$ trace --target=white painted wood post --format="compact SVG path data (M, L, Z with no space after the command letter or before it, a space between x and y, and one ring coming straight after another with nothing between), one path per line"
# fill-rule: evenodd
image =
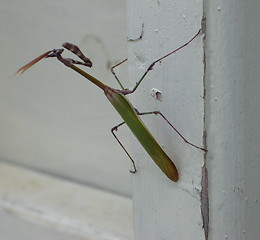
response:
M208 152L206 156L201 152L185 144L157 117L145 118L167 153L173 158L180 172L180 179L178 183L170 182L160 171L146 154L135 144L138 173L134 175L134 215L135 239L185 239L209 239L213 240L226 239L243 239L258 240L260 233L259 223L260 217L260 209L259 205L260 191L259 183L260 179L259 149L260 95L259 40L260 4L259 0L229 2L222 0L216 2L212 0L206 2L200 1L144 1L128 1L128 38L134 39L139 37L142 24L144 25L142 39L129 42L130 76L134 83L152 61L185 42L200 28L203 12L206 17L206 42L200 36L189 46L157 65L138 90L133 101L140 111L161 110L189 140L198 145L203 145L203 131L206 130ZM151 88L157 88L162 92L163 100L159 101L153 98L150 93ZM208 172L208 189L205 167L206 161Z
M259 25L260 19L260 4L259 0L244 1L240 0L232 2L223 0L217 1L209 0L205 7L207 23L206 46L206 62L207 66L206 79L206 115L207 143L209 151L207 157L209 176L209 194L210 220L209 239L218 240L218 239L235 240L241 239L258 240L260 235L260 207L259 203L260 195L260 158L260 132L259 128L260 118L260 40L260 29Z
M169 180L140 147L137 143L134 147L137 167L137 173L133 175L134 185L133 197L134 203L134 224L136 240L160 240L187 239L200 240L205 238L201 208L201 194L202 168L204 164L204 152L193 148L183 142L178 136L160 117L150 116L144 116L146 122L160 143L178 167L180 174L180 180L176 183ZM201 35L194 40L190 45L154 67L132 98L135 107L140 111L161 110L165 115L186 138L197 145L203 146L204 118L204 76L203 53L203 40ZM192 1L163 1L133 0L128 2L128 39L137 40L129 42L129 55L130 75L133 85L140 77L151 62L183 44L196 34L201 27L201 23L203 12L203 4L202 0ZM163 95L161 101L152 96L151 92L153 88L159 89ZM142 31L143 26L142 38L138 39Z

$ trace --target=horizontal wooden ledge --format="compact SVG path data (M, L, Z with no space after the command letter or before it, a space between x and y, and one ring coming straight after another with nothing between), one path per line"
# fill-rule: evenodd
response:
M70 234L96 240L128 240L133 239L132 210L132 200L127 198L103 191L69 182L26 169L4 163L0 163L0 209L27 221L41 225Z

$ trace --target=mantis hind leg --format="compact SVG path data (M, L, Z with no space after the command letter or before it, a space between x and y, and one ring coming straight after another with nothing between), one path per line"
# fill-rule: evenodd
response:
M147 115L151 114L160 115L171 127L184 141L186 143L193 147L201 150L205 152L206 152L208 151L204 148L198 146L194 144L189 141L175 128L163 114L159 111L146 112L140 113L136 110L137 114L140 115Z
M130 170L130 173L134 173L137 172L135 163L133 159L128 152L121 142L116 135L115 132L116 130L117 132L118 128L124 124L126 123L124 122L121 123L115 126L111 129L111 132L119 144L125 152L130 159L132 163L134 170Z

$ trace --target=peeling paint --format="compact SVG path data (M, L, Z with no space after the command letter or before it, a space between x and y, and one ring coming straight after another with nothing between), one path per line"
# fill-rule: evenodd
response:
M155 88L152 88L150 91L151 96L152 96L157 100L162 101L163 99L163 95L161 91Z

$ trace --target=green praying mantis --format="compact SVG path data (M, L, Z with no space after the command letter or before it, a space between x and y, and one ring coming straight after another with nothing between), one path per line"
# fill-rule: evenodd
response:
M190 145L201 150L206 151L208 150L195 145L184 138L181 134L167 119L160 111L156 111L141 113L137 111L126 97L129 94L134 93L149 71L153 69L154 65L164 59L188 45L190 43L200 34L201 30L199 30L190 40L181 46L162 57L153 62L150 65L136 84L132 90L126 89L123 86L116 75L113 69L119 65L126 61L126 59L120 63L111 68L111 70L122 90L112 88L106 85L102 82L76 66L74 65L77 64L84 65L88 67L92 67L92 63L89 58L85 57L84 55L77 46L70 43L64 43L62 46L79 57L83 62L68 58L63 58L62 53L65 49L55 49L46 52L19 69L16 73L22 73L43 58L55 57L66 66L72 69L90 81L103 90L105 95L110 102L122 118L123 122L117 125L111 129L111 132L130 159L133 165L133 169L129 172L134 173L137 171L135 163L133 159L115 134L119 127L125 124L129 127L142 146L162 171L168 178L175 182L178 180L179 176L178 171L174 163L157 142L143 122L140 117L142 115L153 114L161 116L184 141Z

